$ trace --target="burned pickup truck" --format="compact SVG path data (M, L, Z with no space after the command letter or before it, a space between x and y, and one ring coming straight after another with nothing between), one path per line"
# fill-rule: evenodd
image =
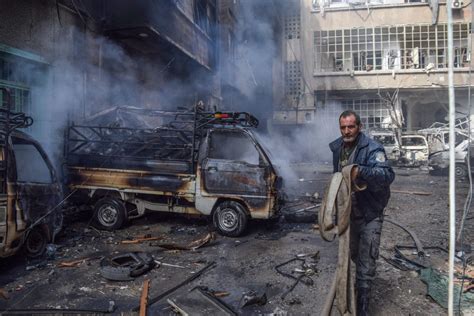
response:
M278 189L281 180L277 175L268 155L253 135L252 128L257 126L258 120L250 114L243 112L207 112L196 106L194 110L172 112L140 109L131 107L118 107L107 111L116 117L113 123L93 120L81 125L73 124L67 130L66 152L69 187L81 201L86 201L94 208L93 217L96 224L104 229L113 230L120 228L129 220L143 215L147 211L158 211L212 216L214 225L221 234L228 236L239 236L244 232L250 219L267 219L277 216L280 205Z

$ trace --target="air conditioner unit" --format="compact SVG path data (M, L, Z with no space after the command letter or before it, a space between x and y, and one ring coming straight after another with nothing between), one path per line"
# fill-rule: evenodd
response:
M452 3L452 9L461 9L463 5L463 2L459 0L453 0Z

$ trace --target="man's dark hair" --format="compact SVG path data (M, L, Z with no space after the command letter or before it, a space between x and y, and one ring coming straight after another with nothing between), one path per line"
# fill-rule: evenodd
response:
M361 124L361 120L360 117L355 111L351 110L345 110L344 113L343 111L339 117L339 122L341 118L344 118L350 116L354 116L356 119L356 124L359 125Z

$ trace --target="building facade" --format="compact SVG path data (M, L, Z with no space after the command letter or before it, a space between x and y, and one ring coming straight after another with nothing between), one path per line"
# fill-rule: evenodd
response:
M223 99L222 86L232 86L234 70L231 63L223 62L233 58L234 40L233 36L239 1L233 0L165 0L161 1L145 0L136 1L108 0L46 0L29 2L6 0L0 2L0 87L8 88L11 94L15 110L26 112L34 118L35 123L29 132L42 141L49 141L55 130L58 144L63 136L59 131L68 120L84 118L112 106L142 106L159 109L175 109L179 107L190 107L201 99L209 108L218 107L227 101ZM0 99L4 105L7 98L0 94Z
M315 117L340 113L344 109L357 110L367 128L396 127L393 109L403 115L404 119L401 127L405 130L415 130L429 126L434 122L446 122L448 104L447 8L445 3L399 0L360 1L352 0L292 1L292 13L286 15L283 35L287 52L283 57L284 86L279 109L274 112L274 122L282 124L296 124L311 123ZM456 111L460 116L469 114L469 88L472 84L471 70L471 51L472 43L471 20L471 4L454 1L452 10L454 21L453 29L454 45L454 79L456 95Z

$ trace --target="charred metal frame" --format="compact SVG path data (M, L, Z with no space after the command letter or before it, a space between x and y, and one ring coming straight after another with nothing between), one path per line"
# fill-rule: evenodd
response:
M115 161L133 161L142 162L153 160L182 162L189 163L188 173L194 173L198 154L199 143L206 131L210 128L218 126L231 126L254 127L258 126L258 120L247 112L208 112L201 110L198 104L193 111L178 111L174 112L131 108L118 108L118 110L167 119L167 124L153 129L143 129L109 126L93 126L72 124L67 130L65 146L65 153L68 163L73 164L79 161L98 161L103 168L111 158ZM129 164L124 168L130 168Z

